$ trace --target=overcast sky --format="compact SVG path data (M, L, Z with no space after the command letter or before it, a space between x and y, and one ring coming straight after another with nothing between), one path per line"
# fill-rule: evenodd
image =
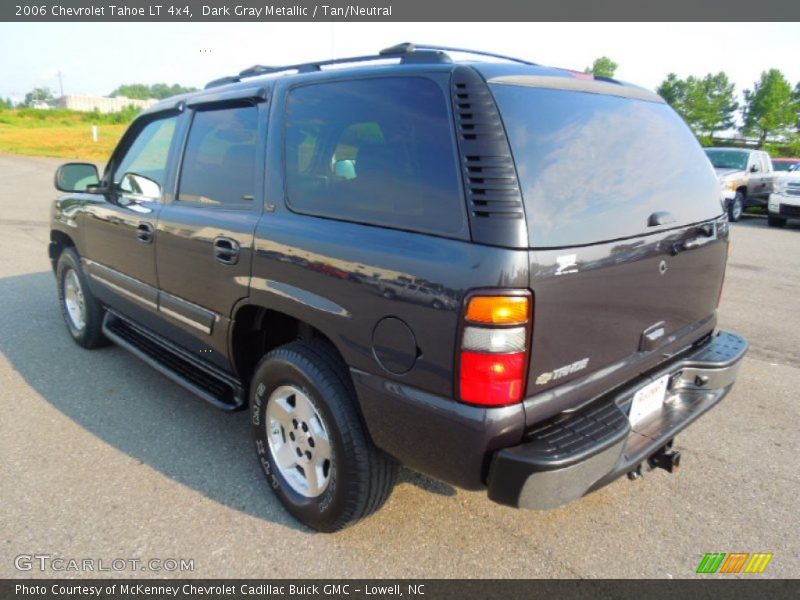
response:
M697 24L522 23L506 24L452 23L177 23L85 23L0 23L0 96L20 100L35 86L48 86L58 94L58 72L62 71L65 94L108 94L122 83L176 83L201 87L211 79L234 73L253 64L279 64L370 53L405 40L486 50L525 58L541 64L583 70L598 56L607 55L620 64L616 77L654 89L671 70L682 77L724 70L737 85L737 91L751 87L764 69L779 68L794 85L800 80L800 23L772 24L749 23Z

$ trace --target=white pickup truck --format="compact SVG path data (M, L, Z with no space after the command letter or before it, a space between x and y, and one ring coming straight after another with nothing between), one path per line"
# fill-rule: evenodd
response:
M769 198L768 205L768 225L772 227L784 227L788 219L800 219L800 165L795 165L791 170L776 180L775 187Z
M766 151L738 148L721 148L707 148L705 151L715 170L719 179L725 201L725 205L731 221L738 221L745 208L752 206L766 206L772 189L775 176L770 156Z

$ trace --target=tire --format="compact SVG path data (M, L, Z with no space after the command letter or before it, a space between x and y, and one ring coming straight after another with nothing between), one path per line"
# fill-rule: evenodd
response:
M389 497L396 481L398 466L395 461L372 444L359 417L354 390L345 367L339 356L320 343L293 342L269 352L258 365L252 379L250 395L253 433L257 456L268 482L283 505L295 518L312 528L326 533L340 530L377 511Z
M744 211L745 195L741 191L737 191L734 198L731 201L728 210L729 219L731 222L735 222L739 221Z
M108 342L102 332L102 324L105 310L92 293L88 285L87 279L83 272L77 252L71 247L67 247L61 253L57 263L56 274L59 302L63 318L72 339L79 345L85 348L90 349L106 345Z
M786 225L786 218L776 217L769 214L767 218L767 223L769 227L774 227L781 228Z

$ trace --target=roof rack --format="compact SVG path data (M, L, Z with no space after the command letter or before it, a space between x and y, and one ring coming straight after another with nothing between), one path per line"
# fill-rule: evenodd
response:
M302 73L320 71L323 67L336 65L382 61L397 58L404 64L432 64L453 63L452 59L448 56L447 52L455 52L502 59L528 65L535 65L535 63L512 57L487 52L450 47L408 43L402 43L382 50L376 55L369 55L279 66L255 65L242 71L238 75L223 77L212 81L205 85L205 89L211 88L238 82L246 78L291 71Z
M381 50L379 55L388 56L400 55L423 51L454 52L479 56L483 56L501 59L526 65L537 66L537 64L523 59L500 54L476 50L453 47L423 44L418 44L406 42Z

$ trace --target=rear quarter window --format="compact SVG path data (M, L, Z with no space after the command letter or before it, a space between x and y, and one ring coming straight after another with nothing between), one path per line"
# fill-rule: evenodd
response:
M467 230L463 195L461 191L450 115L444 90L435 82L424 77L395 77L329 82L296 87L290 91L287 100L285 131L285 160L287 203L292 210L318 216L429 233L463 237Z
M717 178L695 137L674 111L665 104L620 96L492 83L491 88L499 107L509 139L522 190L531 247L570 247L626 238L712 218L721 214L721 197ZM674 216L673 224L648 228L648 216L663 210Z

